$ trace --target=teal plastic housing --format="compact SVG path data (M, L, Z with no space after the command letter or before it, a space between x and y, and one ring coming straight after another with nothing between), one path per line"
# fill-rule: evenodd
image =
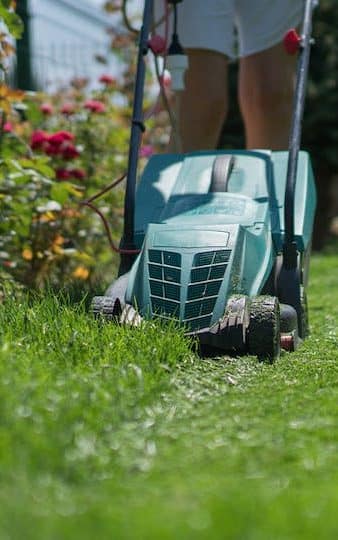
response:
M283 245L284 227L284 199L288 153L264 151L215 151L194 153L183 155L156 155L150 159L139 182L136 196L135 239L136 245L142 250L130 272L126 297L127 302L135 305L144 317L158 315L165 318L178 318L193 331L208 328L223 316L227 300L231 294L244 294L254 296L260 293L272 271L275 260ZM316 202L314 179L309 157L306 152L300 152L298 164L295 200L295 237L299 252L304 252L310 243ZM235 157L235 165L229 178L227 192L210 193L212 169L216 156L230 154Z

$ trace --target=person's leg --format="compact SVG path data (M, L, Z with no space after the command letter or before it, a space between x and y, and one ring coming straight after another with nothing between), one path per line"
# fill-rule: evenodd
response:
M178 118L178 127L180 135L181 151L185 152L212 149L216 147L219 136L228 109L227 94L227 80L228 62L226 56L217 52L199 49L187 49L189 64L185 79L186 86L184 91L176 96L176 107Z
M239 85L239 102L245 126L247 148L268 148L274 150L282 150L287 148L290 128L294 90L296 61L296 57L287 55L281 42L265 50L240 59Z
M178 138L173 134L171 139L170 150L175 151L175 139L180 139L182 151L186 152L195 150L212 149L217 146L218 139L227 111L227 84L228 58L234 57L234 0L185 0L178 4L178 33L180 41L189 59L189 66L185 77L186 87L183 93L179 93L175 96L176 100L175 108L178 116ZM163 7L164 1L156 0L154 4L155 12L155 23L160 20L164 12ZM169 44L172 31L172 18L169 17ZM164 36L164 25L159 25L156 30Z
M239 77L239 101L245 125L247 148L270 148L274 150L287 149L292 108L296 62L296 57L287 55L283 47L282 40L287 30L300 24L304 5L304 0L254 0L236 0L235 9L235 16L239 39L240 72Z

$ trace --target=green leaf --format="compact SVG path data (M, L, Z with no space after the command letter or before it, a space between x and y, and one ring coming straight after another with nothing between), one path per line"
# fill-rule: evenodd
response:
M8 29L10 33L14 38L19 39L23 32L24 28L23 23L20 17L15 13L11 11L4 7L0 6L0 18L2 18Z
M70 190L71 184L70 184L66 182L62 182L58 183L54 183L52 187L50 192L52 199L63 205L69 198L70 196Z
M55 178L55 172L47 163L46 165L46 161L49 161L49 158L42 157L40 158L41 157L34 159L20 159L19 164L25 169L33 169L41 174L50 178Z

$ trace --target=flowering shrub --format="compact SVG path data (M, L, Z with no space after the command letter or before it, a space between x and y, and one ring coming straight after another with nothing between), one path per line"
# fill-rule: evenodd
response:
M0 83L0 279L5 276L29 287L40 287L48 283L61 286L73 280L86 280L90 283L105 276L109 279L118 259L111 251L102 224L97 215L81 203L101 190L126 171L134 84L137 37L129 33L112 34L112 48L124 62L124 71L118 79L104 72L99 79L100 89L89 93L86 78L75 78L69 87L53 94L27 93L11 89ZM147 128L140 151L141 163L150 157L155 149L164 150L168 140L167 118L159 101L154 104L154 99L145 98L146 118L155 112L157 116L147 120ZM109 222L115 242L119 242L123 216L122 205L124 193L123 187L108 193L98 201L99 210ZM116 10L119 3L109 2L109 10ZM146 82L153 84L150 73ZM15 15L16 25L20 23ZM167 81L163 86L168 90Z
M80 206L80 202L97 192L125 170L129 131L128 120L123 109L113 104L113 87L108 77L104 90L96 93L92 98L75 88L48 97L38 94L26 96L14 94L6 110L2 109L0 177L0 269L9 273L17 280L25 285L38 287L48 282L60 284L76 279L94 280L112 265L112 259L102 226L96 215ZM122 216L121 209L122 190L105 196L100 208L111 224L117 241L121 227ZM18 97L24 98L22 103L18 103Z
M0 176L0 270L5 271L22 284L32 287L40 287L47 283L62 285L73 280L85 280L91 282L111 274L118 257L112 254L105 236L104 228L97 215L80 203L98 192L126 170L128 149L131 106L128 93L122 93L129 98L121 105L115 105L114 96L124 90L124 86L117 87L116 79L104 74L100 79L103 88L89 96L84 89L84 81L74 81L71 88L53 95L31 94L25 96L22 92L10 90L3 85L0 89L0 105L2 109ZM100 210L109 222L117 245L120 237L123 214L122 209L123 189L119 188L99 199ZM151 129L146 133L140 152L141 161L149 158L154 151L155 141L159 143L158 148L163 148L167 141L161 116L164 112L160 110L157 119L147 122Z

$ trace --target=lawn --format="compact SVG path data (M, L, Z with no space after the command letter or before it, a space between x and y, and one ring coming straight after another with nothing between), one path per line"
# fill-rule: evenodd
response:
M286 353L272 366L259 363L255 357L200 359L193 347L174 326L163 328L149 323L145 329L118 328L92 320L83 303L74 305L63 297L5 302L0 308L0 539L120 539L235 539L244 540L336 539L338 535L338 337L338 256L331 252L313 257L309 292L311 336L295 354Z

